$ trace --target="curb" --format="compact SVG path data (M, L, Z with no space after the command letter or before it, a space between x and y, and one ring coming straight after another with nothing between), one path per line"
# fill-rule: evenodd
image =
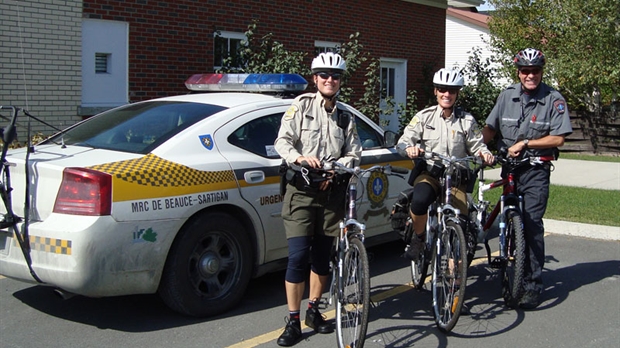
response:
M581 237L604 240L620 241L620 227L616 226L593 225L589 224L555 220L547 219L543 219L545 229L545 233L558 234Z

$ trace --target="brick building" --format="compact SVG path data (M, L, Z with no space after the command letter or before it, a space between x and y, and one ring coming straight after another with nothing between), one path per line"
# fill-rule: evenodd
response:
M0 59L0 105L13 105L29 109L32 114L58 127L63 128L97 112L126 103L187 92L183 82L194 73L214 72L219 62L216 46L239 43L252 20L258 20L258 37L273 32L273 39L283 44L287 50L307 52L308 65L317 50L329 49L349 40L349 35L359 32L359 41L370 55L381 60L383 80L396 100L404 102L407 90L422 90L422 66L432 64L437 70L445 60L446 9L448 4L459 7L480 5L483 0L396 0L324 1L310 0L288 1L218 0L131 0L123 1L101 0L3 0L0 5L1 52ZM360 96L363 71L358 71L358 78L350 82ZM51 134L49 128L33 124L33 130ZM215 44L216 31L224 40Z

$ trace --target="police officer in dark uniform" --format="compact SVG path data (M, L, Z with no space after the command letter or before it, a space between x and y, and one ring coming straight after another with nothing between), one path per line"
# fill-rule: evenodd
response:
M497 132L501 135L497 146L507 148L509 157L530 156L557 156L558 148L564 144L564 138L572 132L568 111L565 100L559 92L541 81L545 62L545 55L537 49L528 48L519 52L514 58L518 71L519 83L509 86L500 94L494 107L487 119L483 132L486 142L494 138ZM543 218L546 208L549 195L550 173L551 163L544 163L539 165L528 167L517 173L517 192L524 197L524 210L523 215L527 248L526 254L524 294L519 303L520 308L535 309L540 303L540 295L543 290L542 271L545 259Z
M283 201L282 215L288 243L289 252L285 283L289 316L286 328L276 342L281 346L292 346L302 338L300 318L300 309L308 272L308 265L311 260L310 272L309 301L304 323L319 333L331 333L334 329L324 319L318 309L318 305L329 278L329 259L334 238L339 232L339 222L344 216L344 201L346 185L338 185L337 181L303 177L299 171L289 176ZM359 164L362 147L356 130L355 119L350 113L338 107L337 98L346 64L340 55L329 52L319 54L312 62L313 79L318 91L304 94L296 98L283 116L278 136L275 142L275 149L292 169L303 165L313 168L320 168L325 160L336 161L351 168Z

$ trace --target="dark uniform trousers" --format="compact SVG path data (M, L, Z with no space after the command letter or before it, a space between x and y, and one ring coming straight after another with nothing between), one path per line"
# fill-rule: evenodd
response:
M542 275L545 259L544 232L543 217L545 213L549 196L550 174L550 164L544 164L528 168L522 172L516 172L517 176L516 180L518 194L522 196L524 208L523 215L524 231L527 246L525 264L525 290L532 290L541 292L543 288Z

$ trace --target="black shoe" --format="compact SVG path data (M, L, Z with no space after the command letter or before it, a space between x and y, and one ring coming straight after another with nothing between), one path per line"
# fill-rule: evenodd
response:
M325 321L322 315L316 307L311 307L306 311L305 324L309 327L313 328L317 333L325 334L333 332L333 328L331 324Z
M299 341L301 340L302 336L301 325L299 319L288 319L287 317L288 321L284 331L277 340L277 344L280 346L284 346L286 347L295 345Z
M413 234L415 235L411 238L411 242L405 253L405 256L412 261L418 261L422 252L424 251L424 242L425 237L424 234L420 236Z
M519 307L523 309L529 310L534 309L538 307L540 303L540 292L535 290L527 290L519 302Z
M461 308L460 315L462 315L466 316L471 314L471 312L468 306L464 303L463 304Z

